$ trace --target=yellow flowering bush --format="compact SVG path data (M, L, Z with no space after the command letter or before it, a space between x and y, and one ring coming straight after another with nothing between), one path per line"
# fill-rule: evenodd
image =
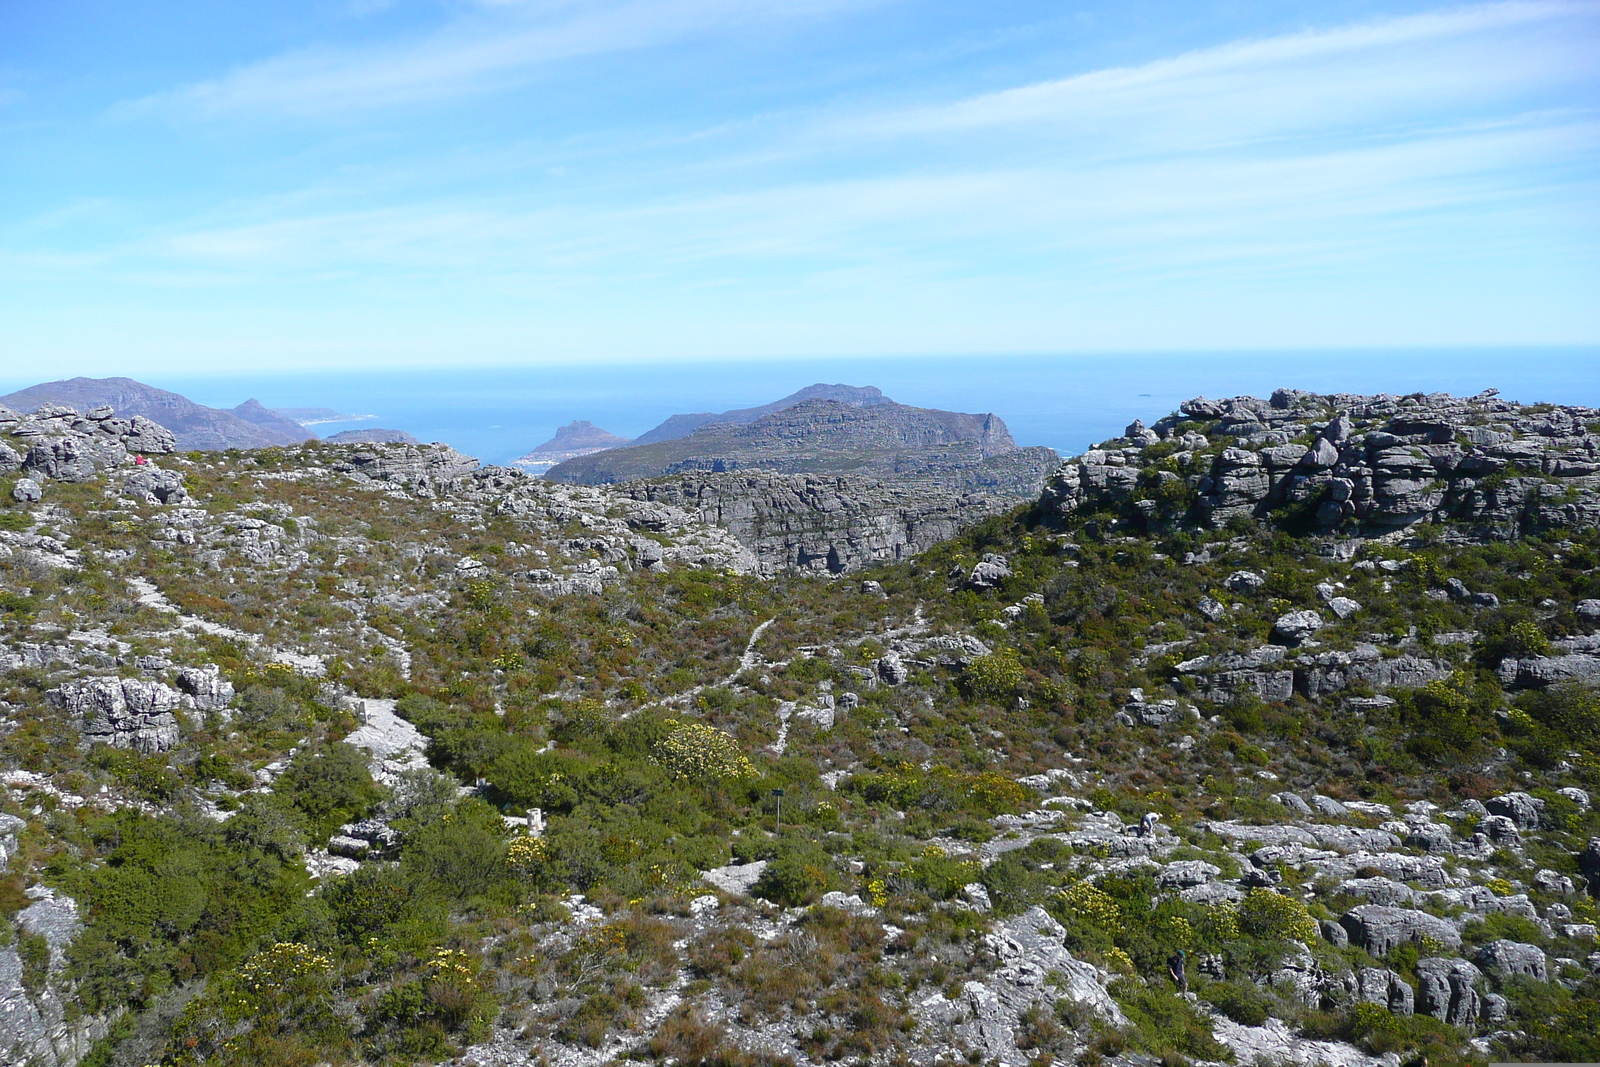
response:
M513 839L507 847L507 860L512 869L523 879L534 879L544 872L548 859L548 846L542 838L524 835Z
M1318 934L1318 926L1305 904L1298 900L1266 889L1253 889L1240 906L1238 920L1241 932L1255 936L1306 941L1314 941Z
M1237 903L1225 902L1214 906L1206 908L1202 923L1202 931L1210 939L1225 942L1235 940L1240 936L1239 909Z
M227 993L226 1008L229 1015L235 1018L276 1015L293 1009L299 1001L319 998L330 989L332 962L328 957L303 944L281 941L249 959L239 967Z
M1076 922L1093 927L1113 936L1123 931L1123 918L1121 906L1111 897L1092 883L1082 881L1059 891L1063 911Z
M654 746L653 754L657 762L676 777L703 784L710 784L753 777L756 771L733 737L705 723L695 722L680 723L674 720L669 722L671 731Z

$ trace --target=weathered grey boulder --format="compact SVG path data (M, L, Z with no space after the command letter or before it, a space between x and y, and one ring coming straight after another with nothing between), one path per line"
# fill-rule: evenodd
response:
M1215 880L1221 873L1221 869L1215 865L1205 861L1194 860L1172 862L1163 867L1156 877L1157 885L1163 888L1185 888L1204 884Z
M1131 702L1123 706L1116 718L1125 725L1163 726L1180 721L1186 717L1177 700L1166 699L1161 701L1149 702L1141 700Z
M419 445L395 444L364 444L344 450L331 465L332 469L346 474L358 482L378 481L404 487L421 496L437 494L453 480L472 474L480 467L478 461L443 444L434 443Z
M1408 825L1408 831L1403 838L1404 845L1427 852L1449 852L1453 849L1454 841L1451 829L1448 825L1423 821Z
M1057 972L1066 979L1065 997L1088 1008L1103 1020L1114 1025L1125 1025L1125 1017L1104 986L1109 977L1074 957L1064 946L1065 929L1040 907L1035 906L1021 916L997 924L984 940L1001 964L1000 977L1022 990L1038 990L1051 972ZM1032 1000L1025 992L1015 1007L1024 1009L1023 997Z
M1381 876L1347 880L1339 885L1339 891L1379 905L1394 906L1412 903L1416 897L1416 892L1406 885Z
M49 691L47 696L54 703L79 719L84 745L102 743L147 753L163 752L173 747L179 740L179 727L174 711L179 705L180 694L162 683L138 679L96 678L75 682Z
M1340 920L1349 935L1351 943L1363 948L1375 956L1383 956L1405 942L1421 943L1426 939L1452 949L1459 948L1462 940L1454 925L1447 920L1419 911L1373 904L1355 907Z
M1482 1009L1482 998L1476 987L1482 976L1477 967L1463 959L1430 957L1419 961L1416 968L1419 980L1416 1000L1417 1010L1452 1025L1470 1027L1477 1021Z
M1281 645L1264 645L1246 652L1197 657L1177 664L1176 670L1194 685L1194 696L1222 704L1242 695L1251 695L1266 701L1285 701L1292 698L1296 672L1286 669L1272 669L1287 653Z
M1337 617L1342 620L1348 618L1362 610L1362 605L1354 599L1343 596L1336 596L1328 602L1329 609Z
M182 475L176 471L161 469L150 463L135 468L122 479L121 488L125 495L152 503L167 504L182 504L188 502L189 498Z
M1346 853L1373 851L1384 852L1400 847L1400 838L1387 830L1345 826L1319 824L1310 828L1320 846Z
M1312 610L1298 610L1281 615L1275 620L1272 630L1272 637L1276 641L1292 645L1298 645L1314 635L1324 624L1320 614Z
M1544 688L1564 682L1600 682L1600 656L1586 653L1571 653L1560 655L1520 658L1510 657L1502 660L1496 671L1503 686L1513 689Z
M1484 802L1487 809L1491 814L1510 818L1519 831L1525 832L1539 830L1545 805L1544 801L1536 798L1527 793L1518 791L1493 797Z
M12 490L12 498L19 503L36 503L42 500L42 488L38 482L30 478L22 478L17 480Z
M18 835L26 829L26 821L16 816L0 812L0 871L8 870L10 858L17 853L19 846Z
M1365 968L1356 972L1354 979L1356 1000L1383 1006L1396 1016L1411 1016L1414 1012L1415 994L1411 986L1395 971L1378 968Z
M1369 869L1395 881L1408 883L1416 882L1429 889L1443 889L1452 883L1453 877L1446 869L1446 858L1432 855L1419 856L1396 852L1369 852L1361 851L1326 859L1317 856L1309 861L1319 873L1341 880L1357 877L1362 872Z
M341 834L332 836L327 843L327 850L331 855L354 859L363 859L371 850L371 844L365 840Z
M362 841L374 848L385 850L397 847L401 841L401 834L381 819L371 818L342 825L339 831L342 835ZM329 852L334 851L330 845Z
M1218 527L1237 517L1268 517L1277 509L1309 510L1323 527L1351 523L1376 533L1426 521L1468 525L1486 536L1513 538L1526 526L1588 528L1600 525L1600 436L1588 431L1597 413L1590 408L1564 407L1553 413L1533 412L1492 396L1307 395L1282 410L1250 396L1194 403L1216 415L1198 415L1185 409L1139 431L1133 448L1093 450L1064 465L1047 486L1043 505L1054 514L1127 504L1141 481L1152 476L1183 477L1197 495L1196 510L1202 521ZM1143 457L1148 435L1181 443L1178 474ZM1474 593L1457 583L1462 603L1492 607L1492 594ZM1185 418L1205 421L1204 433L1176 431ZM1313 434L1310 447L1288 443L1308 431Z
M877 676L886 684L892 686L898 686L904 684L909 678L909 668L897 652L891 649L875 661L875 668Z
M1553 870L1542 868L1536 872L1533 878L1533 884L1535 888L1547 893L1564 896L1571 895L1574 890L1572 879Z
M1292 812L1298 815L1313 815L1313 808L1299 794L1289 791L1282 791L1271 795L1269 799L1281 804Z
M228 707L235 695L234 685L223 676L220 668L212 663L202 667L181 668L177 678L178 686L183 692L191 696L197 709L207 711L221 710Z
M1511 817L1500 815L1489 815L1481 820L1478 829L1489 840L1498 845L1513 847L1521 847L1521 837L1516 823Z
M1476 955L1475 961L1483 971L1502 977L1527 976L1542 981L1548 980L1548 968L1546 956L1542 949L1535 945L1500 939L1483 946Z
M1348 818L1349 810L1346 806L1335 799L1323 794L1314 794L1310 802L1310 807L1323 816L1334 818Z
M1591 598L1578 601L1574 607L1574 613L1580 618L1590 622L1600 621L1600 599Z
M1253 592L1262 588L1265 584L1265 578L1260 574L1245 570L1233 571L1226 579L1224 583L1227 589L1234 592Z
M1003 555L990 553L983 556L979 563L974 566L967 578L967 585L971 588L979 590L991 589L997 587L1012 574L1008 561Z

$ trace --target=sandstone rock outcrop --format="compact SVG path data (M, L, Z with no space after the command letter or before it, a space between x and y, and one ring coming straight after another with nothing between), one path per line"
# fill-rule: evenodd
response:
M1456 948L1461 944L1460 934L1451 922L1421 911L1373 904L1359 906L1351 910L1341 921L1350 938L1351 943L1364 948L1374 956L1382 956L1405 942L1422 942L1425 938L1447 947Z
M90 481L104 470L134 463L136 454L157 455L175 451L175 439L168 430L139 415L129 419L117 418L109 407L100 407L81 414L74 408L46 404L28 415L0 406L0 475L20 471L33 480L44 479L72 482Z
M102 743L146 753L163 752L173 747L179 739L179 726L174 712L180 703L180 694L162 683L138 679L96 678L76 682L48 691L50 700L79 720L84 745Z
M1276 517L1312 528L1383 532L1422 522L1457 521L1487 536L1510 537L1525 529L1555 527L1594 528L1600 518L1600 410L1574 406L1526 406L1499 399L1492 391L1477 396L1316 394L1280 389L1268 401L1246 396L1217 401L1196 398L1147 429L1141 426L1068 462L1051 478L1042 503L1054 514L1125 508L1144 515L1191 516L1216 527L1236 517Z

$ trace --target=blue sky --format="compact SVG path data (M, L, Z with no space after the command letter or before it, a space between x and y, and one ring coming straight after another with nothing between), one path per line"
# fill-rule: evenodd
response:
M283 0L269 5L136 0L12 0L0 5L0 363L63 374L232 372L388 366L768 357L1600 342L1600 3L1576 0L1455 4L1328 0L953 3L913 0Z

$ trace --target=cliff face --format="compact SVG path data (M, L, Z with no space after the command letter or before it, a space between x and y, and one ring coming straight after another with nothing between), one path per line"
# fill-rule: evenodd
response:
M1592 528L1600 524L1600 411L1584 407L1516 404L1487 393L1473 397L1312 394L1282 388L1266 401L1247 396L1218 401L1196 398L1148 428L1136 420L1120 438L1070 460L1050 479L1041 503L1061 517L1084 511L1129 509L1147 519L1196 519L1215 528L1238 516L1279 518L1317 529L1379 534L1424 522L1449 523L1477 536L1507 538L1526 530L1556 527Z
M979 519L1015 506L1017 499L992 495L939 493L839 476L761 472L691 473L668 479L616 487L616 491L631 499L664 505L693 514L703 523L728 530L755 555L763 575L785 570L823 574L838 574L858 570L874 563L906 559L952 536Z

